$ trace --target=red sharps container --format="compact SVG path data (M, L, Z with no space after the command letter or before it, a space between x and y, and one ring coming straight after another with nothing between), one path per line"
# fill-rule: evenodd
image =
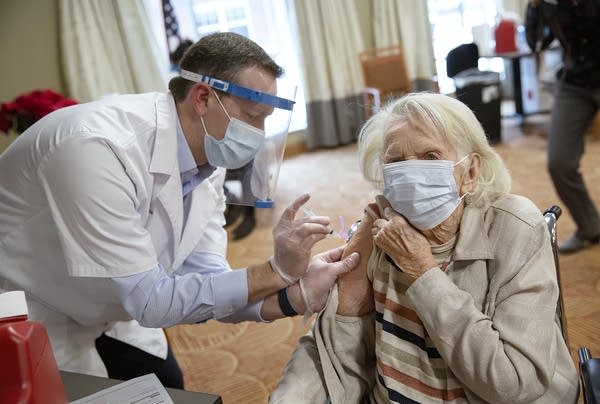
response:
M495 52L498 53L514 52L517 51L516 40L516 24L514 21L506 19L502 19L495 28Z
M24 291L12 291L0 294L0 403L5 404L64 404L68 402L46 330L43 324L28 320L28 311Z

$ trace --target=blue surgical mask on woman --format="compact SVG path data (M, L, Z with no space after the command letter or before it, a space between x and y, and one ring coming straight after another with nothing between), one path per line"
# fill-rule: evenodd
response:
M229 169L234 169L241 168L252 160L259 150L263 143L265 138L265 132L234 117L230 117L216 93L214 93L221 107L229 119L229 122L223 139L218 140L211 136L207 131L202 119L202 123L205 133L204 144L205 152L209 165L216 167L223 167Z
M457 162L446 160L408 160L383 165L384 189L384 195L395 211L404 216L413 226L422 231L432 229L448 218L463 200L459 195L454 175L454 167L462 162L468 155Z

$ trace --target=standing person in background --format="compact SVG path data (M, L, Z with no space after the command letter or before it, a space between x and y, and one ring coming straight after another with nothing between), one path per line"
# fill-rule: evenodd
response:
M269 260L234 272L227 263L223 186L226 168L240 168L256 157L265 139L265 121L277 109L291 110L290 101L278 97L276 80L284 72L255 42L234 33L215 33L202 38L187 50L180 62L182 73L169 82L170 93L124 94L57 110L32 125L0 157L0 291L24 290L28 299L30 319L45 323L60 370L126 379L152 372L168 387L183 387L183 376L161 329L182 323L195 324L213 318L224 322L261 321L321 309L337 275L357 265L358 255L340 261L342 249L333 250L310 259L311 247L329 232L329 218L321 217L296 218L296 213L310 197L304 194L288 207L273 230L274 254Z
M233 240L239 240L249 235L254 230L256 223L255 207L250 205L242 205L229 202L236 200L237 196L231 192L227 183L230 181L239 182L242 195L251 193L251 183L252 169L254 162L252 161L245 166L238 169L228 169L225 178L224 191L227 204L225 214L226 223L225 228L229 227L236 223L241 215L242 221L231 231Z
M535 0L528 4L526 20L526 32L529 45L534 52L538 52L548 45L553 37L559 39L563 52L563 64L557 75L557 82L553 102L548 150L548 168L557 193L569 211L577 227L576 232L558 247L561 253L573 253L600 242L600 215L587 189L579 169L580 162L585 148L585 135L600 107L600 2L596 0Z
M194 44L194 42L188 39L183 39L179 44L174 51L169 54L169 58L171 63L172 70L177 71L179 70L179 63L185 52L188 48Z

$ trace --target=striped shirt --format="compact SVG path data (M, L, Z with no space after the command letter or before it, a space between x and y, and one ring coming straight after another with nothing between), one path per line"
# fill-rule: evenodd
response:
M369 265L375 270L372 275L376 313L376 335L377 383L371 394L371 402L416 403L463 403L467 402L465 393L460 383L440 355L419 318L408 302L405 293L410 284L410 278L398 269L390 258L378 249L372 258L378 260L377 265ZM432 247L432 252L440 268L446 271L452 271L452 254L457 240L454 238L443 245Z

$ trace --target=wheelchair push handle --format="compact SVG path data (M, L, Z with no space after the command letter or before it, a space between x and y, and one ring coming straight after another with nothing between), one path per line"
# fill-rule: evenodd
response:
M544 212L544 216L546 216L548 214L552 214L554 215L554 219L556 220L561 216L562 212L561 208L559 206L555 205L553 205L553 206L549 208Z

